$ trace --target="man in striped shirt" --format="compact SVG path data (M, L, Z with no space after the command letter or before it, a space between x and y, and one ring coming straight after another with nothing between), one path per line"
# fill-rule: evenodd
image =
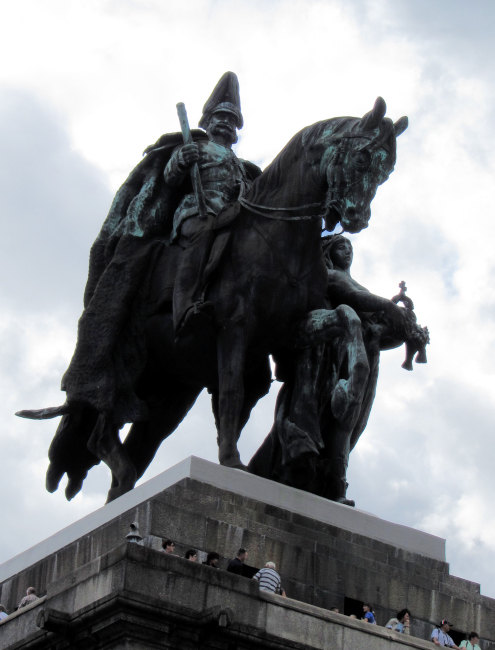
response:
M260 569L252 578L258 581L260 590L266 591L286 596L285 593L281 586L281 582L280 575L275 571L276 565L272 562L267 562L264 568Z

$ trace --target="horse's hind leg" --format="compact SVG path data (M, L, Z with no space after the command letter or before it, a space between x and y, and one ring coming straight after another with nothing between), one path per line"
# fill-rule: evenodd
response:
M112 473L112 486L108 493L107 499L107 503L119 497L133 488L137 479L136 469L131 461L120 440L118 427L108 418L104 415L100 413L95 427L88 442L88 449L101 460L106 463Z
M162 442L177 428L194 404L202 388L181 386L166 391L166 396L160 399L147 400L150 416L148 421L133 424L123 444L124 448L134 465L137 473L137 480L141 477L149 466Z

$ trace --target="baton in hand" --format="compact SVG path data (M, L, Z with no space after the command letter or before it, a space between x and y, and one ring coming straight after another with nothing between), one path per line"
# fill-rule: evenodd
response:
M195 163L191 166L190 171L193 189L198 207L198 213L200 218L204 219L208 218L204 194L201 182L198 163ZM193 140L184 103L181 102L176 105L181 127L182 134L184 140L184 144L193 144Z

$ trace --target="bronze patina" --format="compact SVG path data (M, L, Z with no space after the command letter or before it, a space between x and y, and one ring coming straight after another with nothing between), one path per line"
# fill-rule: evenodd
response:
M243 124L237 76L230 71L222 77L204 107L197 131L167 134L145 150L145 156L118 191L92 251L76 350L61 383L67 399L62 407L18 412L19 416L42 419L63 416L49 450L47 490L54 491L67 473L66 497L70 500L81 488L89 469L103 460L113 472L108 501L132 489L150 463L162 441L176 429L205 387L211 392L221 464L244 470L236 444L255 404L269 389L272 379L269 356L273 354L282 386L273 430L248 467L249 471L350 504L345 495L345 473L349 452L365 426L374 394L379 350L413 339L417 345L421 335L406 310L365 290L350 279L346 238L322 238L322 228L357 233L368 226L371 202L379 185L387 180L396 163L396 139L407 127L407 117L394 122L385 117L386 105L381 97L364 117L329 118L299 131L263 173L255 164L239 159L231 149ZM118 433L125 423L133 423L123 444Z

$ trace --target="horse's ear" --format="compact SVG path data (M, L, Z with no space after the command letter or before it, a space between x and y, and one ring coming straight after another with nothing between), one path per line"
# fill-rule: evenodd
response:
M408 118L407 116L403 116L398 120L394 123L394 129L396 137L400 136L408 127Z
M372 130L376 128L381 122L386 112L386 103L382 97L378 97L375 102L373 109L369 113L365 114L361 120L361 125L363 130Z

